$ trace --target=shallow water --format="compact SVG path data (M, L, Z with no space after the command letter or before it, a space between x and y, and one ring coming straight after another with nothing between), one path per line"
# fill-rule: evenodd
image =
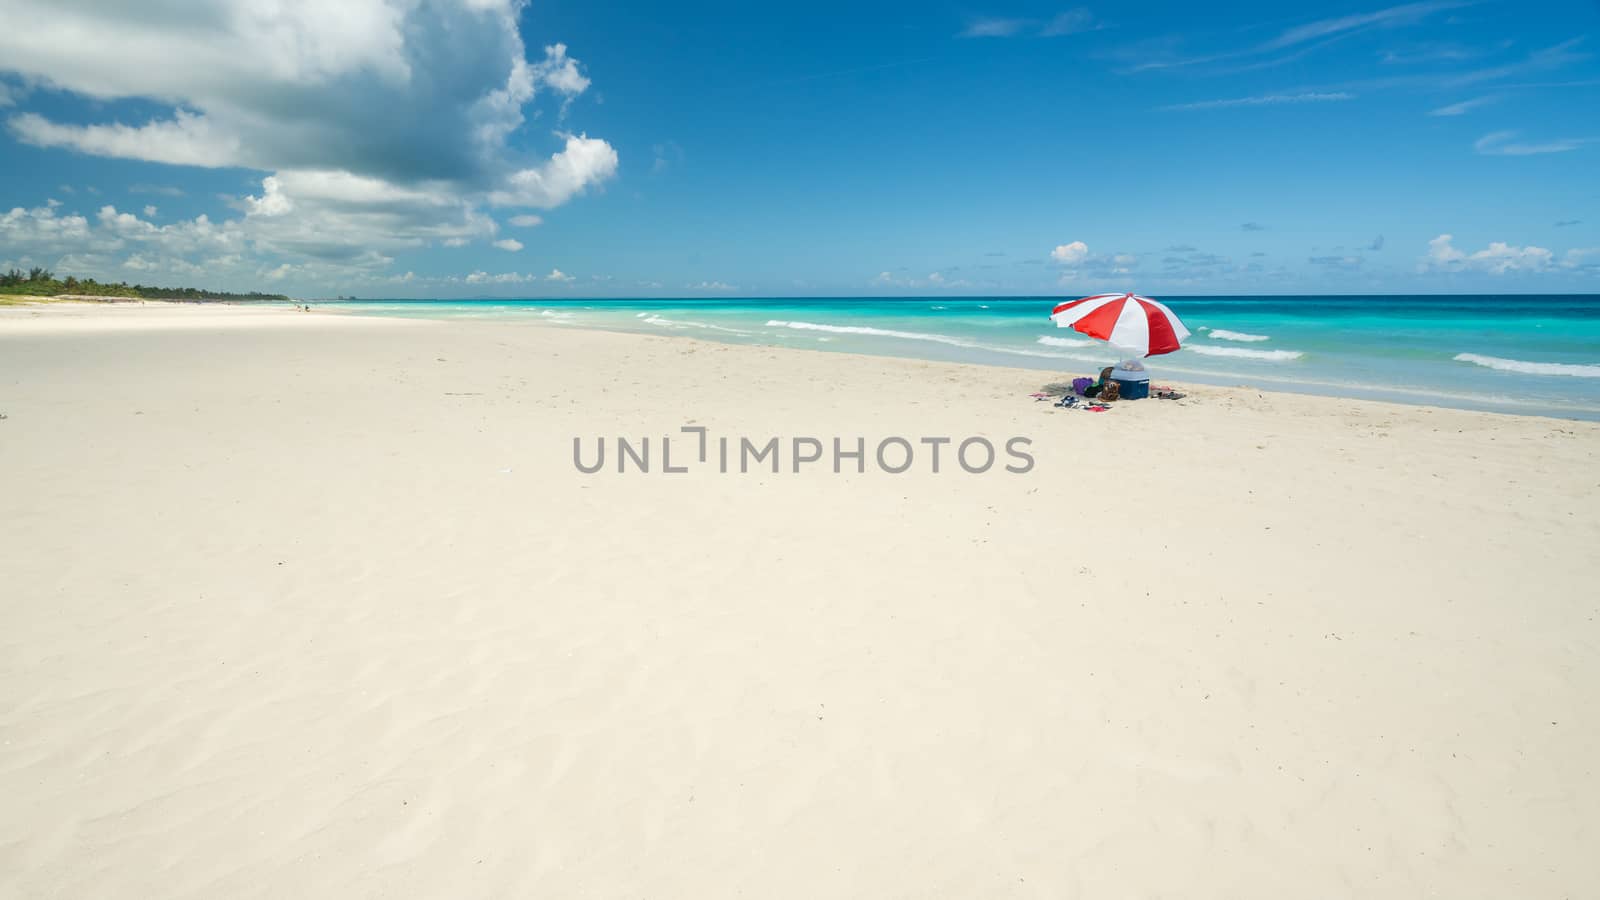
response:
M1600 295L1432 296L1161 297L1194 333L1179 352L1146 360L1153 378L1386 400L1600 420ZM988 299L589 300L359 300L322 304L361 314L544 321L555 324L657 334L686 334L710 340L1034 368L1064 374L1091 374L1119 358L1110 346L1054 325L1047 317L1058 297Z

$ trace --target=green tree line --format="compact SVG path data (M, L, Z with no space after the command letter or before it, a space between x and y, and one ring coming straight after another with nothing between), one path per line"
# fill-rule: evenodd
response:
M48 269L34 267L25 272L15 268L0 274L0 294L48 296L75 295L119 297L164 300L289 300L286 295L255 292L234 293L189 287L175 288L158 287L139 284L130 285L125 282L103 283L91 278L79 279L70 275L59 279Z

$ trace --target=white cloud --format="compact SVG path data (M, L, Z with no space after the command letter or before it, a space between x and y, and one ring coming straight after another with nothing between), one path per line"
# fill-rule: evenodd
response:
M708 291L727 292L737 290L737 286L720 281L702 281L702 282L686 284L684 289L698 291Z
M1577 149L1591 140L1570 138L1553 140L1542 143L1522 143L1514 140L1518 132L1513 131L1497 131L1485 135L1474 143L1474 148L1478 153L1488 155L1507 155L1516 156L1566 152Z
M1442 234L1429 241L1429 250L1423 261L1423 267L1428 268L1446 268L1463 262L1466 258L1466 254L1453 246L1453 234Z
M509 219L509 224L518 227L534 227L543 224L543 218L537 215L527 214L514 216Z
M1320 20L1292 28L1262 45L1261 50L1277 50L1340 34L1376 26L1390 26L1415 22L1434 12L1462 5L1458 0L1437 0L1437 2L1413 2L1370 12Z
M286 214L293 210L293 203L282 189L280 179L275 176L269 176L263 180L263 192L261 197L247 196L244 201L249 212L254 215L265 217L272 217Z
M530 274L526 275L513 272L504 273L493 275L480 270L467 275L464 280L467 284L514 284L530 282L538 279L536 276Z
M1502 242L1492 242L1487 248L1471 255L1469 260L1497 274L1501 274L1510 271L1538 271L1548 267L1552 259L1551 251L1536 246L1514 247Z
M1484 249L1471 254L1454 247L1452 234L1441 234L1429 242L1429 249L1418 268L1422 271L1435 270L1451 271L1476 270L1499 274L1511 272L1538 272L1549 268L1554 257L1550 250L1535 246L1516 247L1503 242L1492 242Z
M421 247L434 240L464 244L471 239L493 237L495 222L447 193L395 186L342 173L287 172L264 179L261 194L241 199L242 217L216 222L205 215L159 227L148 220L156 210L145 206L143 218L108 205L99 210L92 229L83 216L56 217L54 207L14 211L5 217L10 226L0 233L0 245L23 244L38 252L69 254L82 274L106 275L119 269L146 270L156 263L173 276L204 277L215 287L219 281L246 287L263 272L306 278L368 277L371 271L390 264L394 252ZM306 259L284 270L277 260L267 265L263 255L291 255ZM126 261L119 261L114 254L132 253Z
M0 56L6 68L63 90L101 100L143 97L168 103L179 111L169 130L189 135L192 146L202 132L218 138L229 161L265 168L360 162L359 168L442 165L429 154L414 154L404 163L380 144L406 133L435 148L441 142L425 132L457 130L483 96L504 82L523 49L509 10L473 9L461 4L422 5L378 0L342 0L338 3L165 0L154 8L146 3L67 3L56 0L7 0L9 20L29 22L27 29L7 29L0 36ZM452 40L473 42L483 49L469 57L446 55ZM124 144L93 149L144 158L137 147ZM418 91L415 84L424 77L436 90ZM230 164L213 157L197 164Z
M0 216L0 245L10 252L53 254L76 248L88 239L90 232L88 219L80 215L57 216L54 206L46 206L32 209L14 208Z
M1505 64L1472 70L1444 79L1443 84L1448 87L1461 87L1511 76L1556 69L1588 59L1588 54L1575 50L1586 39L1582 35L1555 45L1532 51L1523 59Z
M652 149L654 156L651 171L652 175L660 175L676 165L680 165L684 161L685 155L682 147L676 141L668 140L663 143L655 144Z
M206 215L160 227L131 213L119 212L114 206L105 205L99 210L97 218L103 249L118 249L124 244L139 245L166 255L180 257L194 255L235 256L246 248L244 229L238 222L213 223Z
M54 123L35 113L24 113L9 120L10 131L22 142L45 148L62 147L93 155L134 159L171 164L210 167L246 164L239 137L217 130L209 118L179 109L172 120L150 122L139 127L121 124L76 126Z
M55 208L15 209L0 216L0 245L42 259L62 273L83 276L121 278L133 273L159 272L168 277L196 278L204 275L249 278L251 269L241 257L247 241L240 222L214 222L204 215L162 227L108 205L101 208L93 219L80 215L57 215ZM190 261L192 257L206 260L204 267Z
M543 166L519 170L510 175L505 189L490 193L489 201L498 206L529 206L547 208L558 206L595 184L605 181L614 175L618 166L618 154L607 142L582 135L567 135L565 149L554 154Z
M1096 30L1103 27L1088 9L1079 7L1059 13L1046 20L1023 18L982 17L971 19L959 35L966 38L1007 37L1026 35L1041 37L1058 37Z
M1130 276L1140 263L1139 257L1129 253L1099 254L1092 253L1084 241L1074 241L1055 247L1050 254L1050 259L1067 270L1058 278L1058 283L1064 286L1083 283L1097 279L1112 279L1119 284L1125 284L1126 280L1117 276Z
M559 43L545 47L546 59L533 66L533 75L535 80L569 97L583 93L591 84L590 80L582 75L577 61L566 56L567 48L565 44Z
M502 272L496 276L479 269L464 277L448 277L444 282L465 282L471 285L526 285L526 283L543 282L558 283L558 285L569 285L579 279L574 275L569 275L559 269L550 269L550 275L521 274L523 272Z
M247 214L241 224L259 250L316 258L328 262L351 260L364 267L379 255L421 248L434 241L453 246L494 236L496 223L470 201L454 194L448 185L433 183L404 185L342 171L305 170L281 172L263 179L262 195L246 197L242 204Z
M492 245L496 248L510 252L520 252L525 247L522 243L514 239L505 239L494 241Z
M158 208L153 205L147 205L143 207L143 212L146 218L154 218L158 213Z
M1089 249L1083 241L1074 241L1067 244L1059 245L1052 250L1051 257L1054 261L1066 265L1074 265L1082 262L1089 257Z
M1348 92L1306 92L1294 94L1270 94L1227 99L1210 100L1160 107L1166 111L1190 111L1245 107L1285 105L1346 101L1356 99L1356 95Z
M1043 37L1064 36L1094 30L1101 26L1097 25L1095 18L1089 10L1080 7L1060 13L1044 24L1039 33Z
M166 0L143 3L4 0L8 19L28 26L0 30L0 71L94 101L137 100L157 103L168 111L140 121L59 122L31 112L7 118L9 133L27 143L97 155L190 166L251 168L264 174L261 192L239 200L239 226L253 251L309 258L292 269L297 277L344 259L361 269L394 250L490 238L497 228L480 205L557 207L617 174L617 152L603 139L559 134L560 148L541 166L527 167L507 141L528 120L528 107L544 94L568 105L592 84L565 44L551 43L531 62L517 25L524 0L457 0L425 3L412 0ZM277 260L261 271L280 272Z
M989 18L972 19L960 34L961 37L973 38L978 37L1008 37L1016 35L1029 25L1029 21L1025 19L1011 18Z
M880 273L868 282L873 287L893 287L919 289L956 289L973 287L972 282L965 279L951 279L942 272L935 271L922 278L907 277L900 278L887 271Z
M1438 117L1452 117L1462 115L1474 109L1493 103L1500 99L1497 95L1489 95L1459 102L1434 109L1428 112L1427 116Z

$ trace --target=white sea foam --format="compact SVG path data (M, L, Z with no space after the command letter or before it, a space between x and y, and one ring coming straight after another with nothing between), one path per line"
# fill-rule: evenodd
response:
M1209 336L1214 339L1241 342L1262 342L1270 339L1269 335L1261 335L1239 332L1223 329L1210 329Z
M754 333L746 330L731 328L710 323L706 323L689 320L672 320L656 314L648 314L643 317L643 322L661 327L671 329L693 328L742 335L749 335Z
M1515 360L1469 353L1461 353L1452 358L1456 361L1466 362L1493 369L1528 374L1555 376L1586 377L1600 377L1600 365L1546 363Z
M1065 338L1049 336L1042 336L1037 339L1037 343L1049 346L1078 348L1094 346L1097 342L1092 340Z
M933 342L954 346L971 348L978 347L975 343L946 335L875 328L868 326L845 326L796 321L770 320L765 323L769 327L780 327L801 330L819 331L842 334L853 334Z
M1304 356L1304 352L1288 350L1257 350L1229 347L1218 347L1190 344L1182 349L1203 355L1279 362L1297 360Z
M1026 357L1059 360L1074 360L1094 362L1098 363L1102 361L1099 356L1078 353L1046 352L1020 348L978 344L974 344L974 348L991 352Z
M851 326L783 320L768 320L767 326L800 330L879 337L938 343L961 348L1004 354L1037 358L1093 360L1098 358L1071 354L1049 353L1020 348L990 345L942 334L884 329L867 326ZM1063 344L1062 346L1088 346L1093 342L1085 341L1080 343Z

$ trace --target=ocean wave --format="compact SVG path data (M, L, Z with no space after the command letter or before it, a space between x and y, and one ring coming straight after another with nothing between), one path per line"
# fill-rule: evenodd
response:
M1270 339L1269 335L1259 335L1222 329L1210 329L1209 336L1214 339L1241 342L1262 342Z
M1081 353L1059 352L1048 352L1023 348L985 344L972 344L974 348L989 352L1025 357L1056 360L1072 360L1090 362L1097 364L1103 363L1101 356Z
M1600 377L1600 365L1546 363L1515 360L1469 353L1460 353L1453 357L1453 361L1466 362L1497 370L1539 375L1581 377Z
M1072 347L1074 348L1095 346L1098 342L1092 340L1064 338L1048 336L1042 336L1037 339L1038 344L1059 347Z
M669 329L694 328L705 330L711 330L740 335L750 335L754 332L690 320L672 320L656 314L641 314L635 318L641 318L646 323Z
M902 331L865 326L851 326L783 320L768 320L767 326L809 331L858 335L937 343L972 350L1027 357L1064 360L1068 359L1098 361L1097 357L1070 354L1050 353L1027 349L986 344L946 335L934 333ZM1081 346L1088 346L1095 342L1084 341ZM1078 342L1060 346L1080 346Z
M1203 355L1280 362L1300 359L1304 356L1304 352L1288 350L1257 350L1229 347L1216 347L1201 345L1187 345L1183 349Z
M972 348L980 346L972 342L949 336L931 333L911 332L877 328L868 326L846 326L796 321L770 320L765 323L769 327L780 327L798 330L805 330L844 334L853 334L942 343L953 346Z

